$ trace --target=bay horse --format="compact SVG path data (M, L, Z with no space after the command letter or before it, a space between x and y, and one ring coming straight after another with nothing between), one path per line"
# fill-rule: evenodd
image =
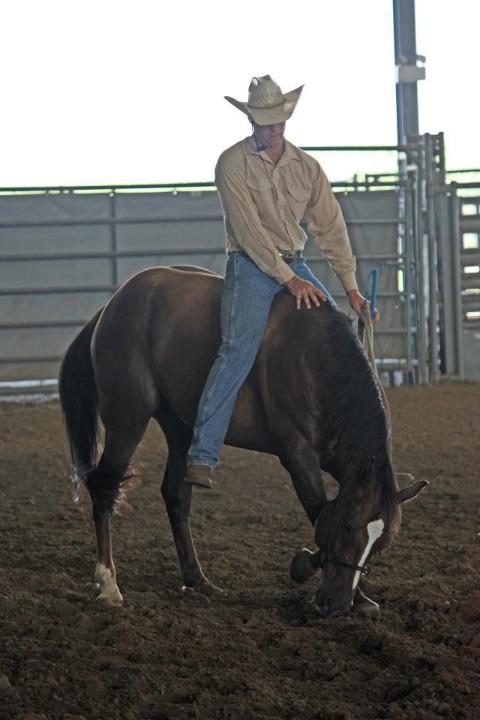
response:
M366 572L367 557L388 545L400 524L400 503L414 498L427 483L420 481L399 492L389 454L389 424L385 396L347 316L326 302L318 308L296 310L293 296L281 291L273 303L266 332L253 367L238 396L225 441L229 445L274 454L289 473L299 499L314 529L318 552L302 551L292 562L291 577L303 583L318 567L323 567L322 580L315 597L316 609L325 616L348 612L352 605L360 575ZM168 458L161 488L176 546L184 587L211 594L215 588L201 570L190 531L191 484L185 482L186 457L200 395L220 343L220 307L223 278L207 270L185 266L148 268L129 279L79 333L65 353L60 372L59 389L75 478L84 481L91 497L97 542L96 580L100 587L99 598L111 604L121 603L112 551L111 530L112 511L131 457L152 417L160 424L168 445ZM322 470L329 472L340 483L337 498L328 501L323 483ZM99 418L105 429L104 450L97 459Z

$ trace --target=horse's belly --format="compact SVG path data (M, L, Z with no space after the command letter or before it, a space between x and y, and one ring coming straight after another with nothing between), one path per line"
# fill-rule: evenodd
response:
M257 389L247 380L240 390L225 440L225 444L231 445L237 447L244 447L249 449L267 452L269 451L263 409Z

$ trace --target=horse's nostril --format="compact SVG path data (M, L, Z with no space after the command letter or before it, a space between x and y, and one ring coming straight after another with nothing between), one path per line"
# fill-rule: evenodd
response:
M324 599L323 603L323 607L326 614L330 614L332 612L333 606L333 597L329 596L328 596Z
M317 609L321 615L327 616L331 614L333 610L334 603L333 596L328 595L317 599L315 604Z

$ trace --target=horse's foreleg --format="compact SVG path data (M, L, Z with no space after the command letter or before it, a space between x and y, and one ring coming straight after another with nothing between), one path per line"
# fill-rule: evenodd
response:
M311 447L298 446L280 458L283 465L290 474L296 492L312 525L314 525L322 509L327 502L327 498L324 487L320 464L320 459L318 455ZM305 548L294 557L291 562L290 571L291 578L298 583L303 583L317 571L320 566L315 560L315 555Z
M162 486L162 493L165 503L176 547L180 569L185 589L193 589L207 594L211 594L219 589L209 582L202 571L193 542L189 519L192 495L192 485L184 481L186 469L186 452L189 447L185 446L181 449L169 442L169 455Z
M298 445L287 450L280 458L282 464L290 474L297 495L310 521L314 525L321 510L327 502L327 497L325 492L319 457L318 453L311 447Z

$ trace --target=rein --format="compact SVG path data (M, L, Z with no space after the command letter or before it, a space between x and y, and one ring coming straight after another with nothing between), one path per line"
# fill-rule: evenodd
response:
M359 317L359 324L358 333L360 341L362 345L366 344L366 348L371 367L378 379L378 372L375 359L373 336L373 322L366 306L366 304L362 309L361 315Z

